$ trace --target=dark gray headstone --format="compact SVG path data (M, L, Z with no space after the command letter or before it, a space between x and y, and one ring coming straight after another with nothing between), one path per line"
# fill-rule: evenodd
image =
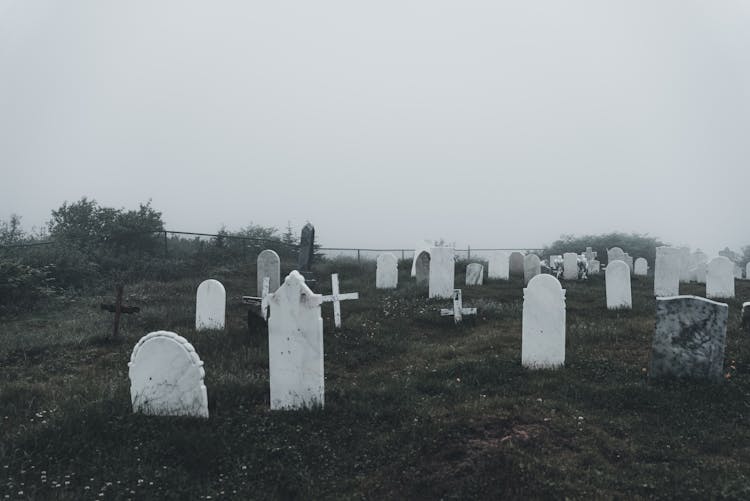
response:
M728 305L696 296L676 296L656 299L656 326L653 340L649 376L653 378L668 377L702 379L717 381L722 380L728 309Z
M744 302L742 308L742 317L741 319L742 325L746 332L750 333L750 302Z
M309 272L312 266L314 251L314 238L315 230L313 225L308 222L303 228L301 234L299 251L298 268L300 272Z
M429 284L430 255L428 251L421 251L416 260L416 284L419 286L425 286Z

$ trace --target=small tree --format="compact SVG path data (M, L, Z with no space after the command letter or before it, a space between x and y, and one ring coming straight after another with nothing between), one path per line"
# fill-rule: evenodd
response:
M24 240L25 235L21 226L21 217L16 214L11 214L9 221L0 221L0 245L10 245L19 243Z

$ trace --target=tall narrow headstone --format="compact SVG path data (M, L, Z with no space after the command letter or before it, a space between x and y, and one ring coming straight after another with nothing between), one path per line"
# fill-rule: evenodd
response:
M198 331L216 329L224 329L225 325L226 294L224 286L218 281L213 279L209 279L202 282L197 289L196 298L196 312L195 329Z
M575 253L564 253L563 258L563 278L566 280L578 280L578 255Z
M734 298L735 292L734 264L726 256L719 256L708 262L708 267L706 281L706 298Z
M656 247L656 257L654 269L654 292L655 296L660 297L677 296L679 293L679 285L681 258L679 249L665 246Z
M648 272L648 263L645 258L639 257L641 258L636 259L634 266L634 275L639 276L647 276Z
M424 286L429 284L430 257L429 250L425 250L420 252L415 261L416 267L416 284L419 286Z
M522 322L522 366L532 368L554 368L564 365L565 357L565 291L554 276L546 274L540 274L531 279L528 285L524 290L524 296Z
M617 260L608 264L605 272L606 292L606 301L608 309L632 309L631 281L630 280L630 270L626 263L622 261Z
M728 310L728 305L695 296L677 296L656 299L656 326L653 340L649 374L653 378L669 377L684 378L705 379L716 382L722 379Z
M280 285L280 259L278 255L275 251L266 249L257 256L257 280L258 296L262 297L263 287L263 280L265 277L269 277L269 292L275 292Z
M133 411L153 415L209 417L207 392L204 382L205 373L202 362L192 345L184 338L172 332L164 331L155 331L141 338L133 349L129 364L130 393Z
M269 351L270 404L272 410L324 406L324 364L323 321L321 315L322 295L313 293L307 286L304 277L295 270L290 273L276 292L269 295L270 313L268 323Z
M540 258L535 254L529 254L524 257L524 284L528 285L529 281L535 276L541 274L541 265Z
M397 288L398 278L398 261L396 256L391 253L384 253L377 256L376 283L376 288L381 289L393 289Z
M298 269L303 275L311 271L314 255L314 247L315 229L313 225L309 222L302 228L299 246Z
M521 253L516 251L511 253L509 259L509 274L516 277L523 276L524 270L524 255Z
M466 266L465 284L468 286L481 285L483 284L484 268L483 264L475 263L471 263Z
M508 280L509 276L509 257L507 253L500 251L495 251L489 256L488 267L488 279L493 279Z
M430 251L429 288L429 298L449 298L453 297L454 286L455 282L455 252L453 248L449 247L433 247Z

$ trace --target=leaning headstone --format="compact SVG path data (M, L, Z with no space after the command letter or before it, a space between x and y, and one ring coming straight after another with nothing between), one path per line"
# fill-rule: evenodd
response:
M315 229L313 225L309 222L302 228L299 246L298 269L302 275L309 279L312 275L312 266L314 255L314 247Z
M295 270L290 273L276 292L269 295L270 313L268 323L269 353L270 404L272 410L316 407L324 405L324 366L323 321L321 315L322 295L313 293L307 286L304 277Z
M575 253L564 253L563 258L563 278L566 280L578 280L578 255Z
M207 391L204 382L205 373L202 362L192 345L184 338L172 332L164 331L156 331L148 334L140 339L134 348L129 363L130 392L133 411L151 415L209 417Z
M381 289L393 289L397 288L398 278L398 261L396 256L391 253L384 253L377 256L376 283L376 288Z
M280 259L278 255L275 251L266 249L262 251L258 256L257 261L257 281L258 295L262 297L263 285L263 280L265 277L269 277L269 292L275 292L280 285Z
M197 289L196 298L196 306L195 329L198 331L216 329L224 329L225 325L226 294L224 286L218 281L213 279L209 279L202 282Z
M483 285L484 268L483 264L475 263L469 263L466 268L465 282L467 286Z
M430 251L429 290L429 298L451 298L453 295L455 280L455 252L453 248L449 247L433 247Z
M516 277L523 276L524 270L524 255L517 251L510 254L509 261L509 274Z
M630 270L626 263L622 261L617 260L608 264L605 271L605 275L606 301L608 309L632 309L631 281L630 280Z
M600 263L598 260L594 259L594 260L589 261L588 265L587 270L588 275L596 275L600 274Z
M541 274L541 265L540 258L535 254L529 254L524 257L524 284L528 285L529 281L535 276Z
M734 264L726 256L718 256L710 261L708 265L706 281L706 298L734 298L735 292Z
M554 368L564 365L565 357L565 291L554 276L546 274L540 274L531 279L528 285L524 290L524 296L522 322L522 366L530 368Z
M420 252L415 261L416 267L416 275L415 273L416 281L417 286L424 286L429 284L430 257L429 250L425 250Z
M413 260L411 271L411 277L417 277L417 260L421 253L425 252L429 253L429 251L433 244L429 240L425 240L422 242L417 244L414 251Z
M648 272L648 263L645 258L639 257L641 258L636 259L634 266L634 275L639 276L647 276Z
M722 378L728 310L729 305L694 296L678 296L656 299L656 326L653 340L649 374L651 378L670 377L704 379L719 382Z
M679 249L665 246L656 247L656 258L654 268L654 295L660 297L677 296L679 293L679 285L681 258Z
M489 256L488 265L488 279L492 279L509 280L509 257L507 253L500 251L495 251Z

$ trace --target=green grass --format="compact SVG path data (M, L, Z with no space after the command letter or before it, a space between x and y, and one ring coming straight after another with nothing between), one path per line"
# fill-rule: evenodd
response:
M436 312L450 301L432 301L409 280L407 263L401 263L400 288L392 293L374 290L374 265L342 261L320 264L318 292L330 293L328 274L339 271L342 292L360 291L361 300L342 302L344 329L334 331L331 304L324 305L326 405L323 410L292 412L269 411L267 333L258 321L248 332L247 311L239 296L255 293L254 265L238 269L216 268L207 276L221 280L227 289L227 328L225 332L194 333L194 294L200 278L126 284L127 303L142 306L141 314L123 317L120 340L107 341L112 316L96 308L111 295L60 299L38 311L3 321L0 333L0 494L22 499L351 498L731 498L750 498L750 342L740 329L740 301L750 297L750 282L737 281L737 299L730 302L724 382L714 385L695 382L650 382L646 374L654 325L654 303L651 279L633 279L633 311L606 311L603 279L563 284L567 291L567 348L565 368L557 371L529 371L520 366L522 285L518 280L463 288L465 305L479 307L479 316L458 326ZM211 419L161 418L131 414L127 361L139 337L156 329L173 330L192 342L205 364ZM681 293L704 295L703 285L683 285ZM455 283L463 283L461 265Z

